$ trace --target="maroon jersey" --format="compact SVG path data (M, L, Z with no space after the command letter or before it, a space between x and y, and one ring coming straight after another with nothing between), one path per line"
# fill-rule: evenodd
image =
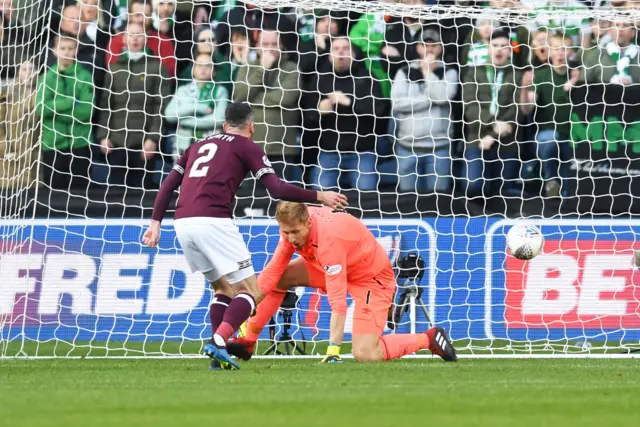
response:
M218 134L197 142L190 146L173 168L183 174L179 198L176 206L175 219L190 217L232 217L232 204L238 189L249 171L258 179L265 174L273 174L274 172L263 150L251 140L238 135L226 134Z
M170 175L163 183L154 204L152 219L161 221L168 207L172 192L180 185L181 189L175 212L175 219L194 217L232 217L232 205L237 191L249 171L257 179L261 179L273 197L292 201L312 203L316 201L317 193L282 182L277 177L264 151L250 139L234 134L218 134L197 142L190 146L175 165Z

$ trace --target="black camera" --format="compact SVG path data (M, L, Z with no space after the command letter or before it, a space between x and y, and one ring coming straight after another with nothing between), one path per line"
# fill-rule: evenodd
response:
M416 282L420 282L424 275L426 269L424 259L416 253L410 253L403 257L399 257L396 262L397 272L397 278L410 280Z
M387 326L394 330L401 321L407 311L412 300L418 303L424 312L429 322L430 322L428 313L421 299L423 291L420 283L425 274L426 268L424 259L417 253L410 253L405 256L397 258L396 267L397 292L399 293L399 297L393 304L389 314Z

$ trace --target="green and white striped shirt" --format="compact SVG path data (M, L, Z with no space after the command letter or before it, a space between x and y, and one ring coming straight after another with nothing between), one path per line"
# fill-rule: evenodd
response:
M573 45L577 47L581 45L581 34L590 34L589 18L583 13L569 16L562 18L555 18L553 12L559 11L568 12L578 11L583 12L588 10L586 6L577 0L570 0L562 1L548 0L545 5L536 7L532 12L531 16L535 23L535 28L530 28L530 30L545 29L551 32L555 32L572 37Z

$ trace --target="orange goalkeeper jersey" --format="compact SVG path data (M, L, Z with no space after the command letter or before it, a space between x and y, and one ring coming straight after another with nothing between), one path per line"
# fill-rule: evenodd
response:
M312 226L307 245L297 252L306 260L307 267L316 269L324 274L326 291L333 312L345 315L347 310L346 293L356 287L367 287L376 282L371 280L385 270L393 272L392 265L386 252L363 222L346 212L334 211L330 208L322 207L308 207ZM295 249L281 233L281 238L274 255L258 278L259 287L263 290L270 290L276 286L292 257Z

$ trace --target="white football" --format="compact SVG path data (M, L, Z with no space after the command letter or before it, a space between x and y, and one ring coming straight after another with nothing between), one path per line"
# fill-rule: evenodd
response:
M511 255L522 260L530 260L539 254L544 244L544 238L540 230L536 227L532 225L526 225L515 225L507 232L507 248Z

